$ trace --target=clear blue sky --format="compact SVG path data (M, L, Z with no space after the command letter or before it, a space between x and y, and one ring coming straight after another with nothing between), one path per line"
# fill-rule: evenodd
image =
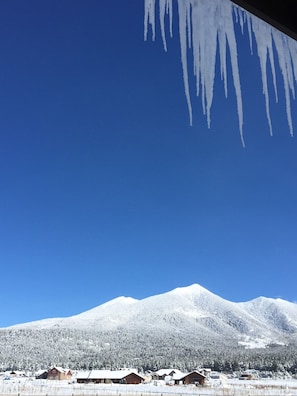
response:
M155 43L143 40L143 0L82 1L78 0L11 0L0 4L0 211L1 312L0 327L44 318L74 315L122 295L140 299L194 283L198 283L224 298L234 301L245 301L262 295L296 301L297 223L297 140L289 136L281 77L278 69L279 104L275 105L272 96L271 109L274 137L269 136L258 58L250 54L248 36L237 32L244 112L244 129L246 148L242 147L239 135L234 88L229 74L229 98L225 100L222 81L217 77L210 130L202 113L200 99L193 96L194 120L190 128L183 86L176 12L174 22L174 38L168 41L168 52L164 53L159 28ZM292 102L293 123L297 131L296 102Z

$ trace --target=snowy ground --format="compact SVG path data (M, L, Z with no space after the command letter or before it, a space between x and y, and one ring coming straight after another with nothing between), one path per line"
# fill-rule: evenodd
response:
M177 395L210 396L297 396L297 380L261 380L241 381L237 379L213 382L210 385L202 387L190 386L171 386L161 385L157 386L152 383L148 384L134 385L98 384L83 384L69 383L66 381L51 381L20 378L8 380L0 380L0 395L15 396L62 396L66 395L73 396L86 396L90 395L95 396L163 396Z

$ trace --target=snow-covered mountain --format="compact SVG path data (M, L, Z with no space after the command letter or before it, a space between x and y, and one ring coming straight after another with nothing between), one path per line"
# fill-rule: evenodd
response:
M297 304L283 300L260 297L249 302L237 303L226 300L212 293L198 284L194 284L187 287L178 288L166 293L139 300L128 297L119 297L80 314L66 318L48 319L11 326L15 329L25 329L74 328L84 330L113 331L119 328L124 329L128 332L133 332L148 329L166 332L177 331L183 331L189 333L198 331L205 333L240 339L246 335L254 340L260 339L269 343L283 343L290 335L297 334Z
M106 359L115 353L127 361L135 359L143 359L147 356L180 356L184 353L200 355L201 351L215 348L231 350L238 348L262 348L272 345L281 345L296 344L297 336L297 304L282 300L260 297L249 302L239 303L228 301L212 293L198 284L186 287L178 288L166 293L139 300L128 297L119 297L85 312L67 318L47 319L13 326L0 330L0 346L2 351L10 350L3 338L9 333L16 344L28 336L30 346L33 339L36 345L47 350L49 346L54 350L59 347L58 353L60 363L63 345L69 345L65 356L76 354L98 353ZM56 356L53 352L49 356Z

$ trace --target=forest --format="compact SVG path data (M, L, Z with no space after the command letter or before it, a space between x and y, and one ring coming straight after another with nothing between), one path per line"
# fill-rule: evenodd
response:
M161 368L177 368L183 371L190 371L202 367L208 367L215 371L228 373L253 369L265 372L276 373L288 373L292 375L297 374L297 346L293 344L285 346L279 345L270 345L266 348L249 349L236 345L230 340L218 340L195 337L183 337L179 334L174 335L170 334L136 333L128 334L120 329L116 332L103 332L62 328L60 329L0 329L0 371L13 370L26 370L35 371L56 365L73 369L116 369L124 367L132 367L144 372L157 370Z

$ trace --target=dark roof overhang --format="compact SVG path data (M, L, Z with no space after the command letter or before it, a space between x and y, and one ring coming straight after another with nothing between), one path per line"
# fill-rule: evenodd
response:
M260 18L284 33L297 41L297 0L230 0L234 3Z

